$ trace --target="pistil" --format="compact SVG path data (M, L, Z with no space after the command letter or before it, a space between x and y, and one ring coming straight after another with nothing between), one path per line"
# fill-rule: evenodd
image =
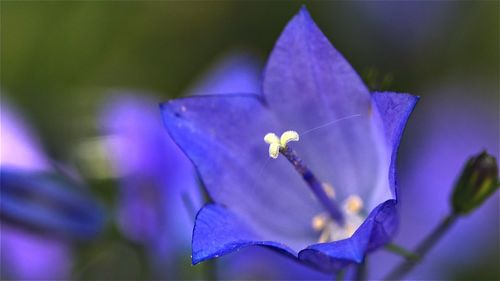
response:
M288 143L292 141L298 141L299 137L298 133L294 131L287 131L282 134L280 138L273 133L265 134L264 141L269 144L269 157L276 159L280 153L286 157L289 162L293 165L295 169L302 177L311 189L313 193L324 207L332 218L339 226L343 227L345 223L344 215L335 200L329 197L322 184L292 148L288 146Z
M308 167L304 163L302 160L297 154L288 144L285 148L280 148L280 153L287 158L287 159L294 167L297 172L301 175L304 180L308 185L313 193L328 212L332 219L340 226L344 226L345 222L344 216L341 210L335 200L331 199L326 193L321 183Z

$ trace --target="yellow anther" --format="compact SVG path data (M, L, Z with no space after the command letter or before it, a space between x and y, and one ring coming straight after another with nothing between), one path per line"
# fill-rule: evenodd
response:
M363 207L363 203L362 199L358 196L354 195L350 195L345 201L346 211L352 213L358 213Z
M281 135L280 139L280 143L282 148L286 148L288 142L293 141L298 141L299 139L299 135L296 131L288 130L290 131L286 131Z
M279 145L280 144L280 140L276 134L272 133L269 133L265 135L264 140L267 144L271 144L275 143Z
M324 243L346 239L352 237L363 222L365 218L362 213L363 203L362 199L358 196L354 195L350 195L343 201L343 212L345 216L345 225L341 226L337 224L334 220L331 220L327 213L322 213L313 217L311 223L312 227L319 235L318 243ZM333 187L327 183L323 183L323 187L325 190L329 190L333 191Z
M276 134L273 133L269 133L264 136L264 141L271 146L269 148L269 153L270 157L275 159L278 157L280 149L285 149L289 141L297 141L299 140L299 136L297 132L293 131L287 131L282 134L280 139Z
M328 220L325 214L319 214L315 216L314 216L312 220L312 228L316 231L320 231L324 229L328 221Z
M329 198L334 199L335 197L335 191L332 185L328 183L323 183L322 185L325 192Z

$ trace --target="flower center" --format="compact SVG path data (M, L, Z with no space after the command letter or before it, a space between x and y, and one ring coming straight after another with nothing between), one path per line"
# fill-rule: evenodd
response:
M321 213L313 217L311 223L311 227L320 235L317 243L325 243L345 239L350 238L363 222L364 221L363 206L363 200L358 196L352 195L343 201L342 210L345 216L345 225L341 226L339 225L329 217L327 213Z
M287 145L291 141L298 141L299 137L298 133L294 131L287 131L282 134L280 138L274 133L265 134L264 141L269 144L269 156L274 159L276 159L280 153L286 157L289 162L293 165L295 169L302 177L311 189L313 193L327 211L333 221L341 227L345 227L345 221L344 214L334 198L334 192L333 188L330 188L330 193L328 190L316 177L292 148Z

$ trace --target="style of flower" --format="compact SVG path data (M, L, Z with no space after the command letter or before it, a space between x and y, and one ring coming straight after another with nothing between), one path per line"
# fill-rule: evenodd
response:
M405 123L417 100L413 95L392 93L370 93L351 66L331 45L303 8L289 23L280 37L269 59L264 75L263 94L242 94L193 97L168 101L162 105L164 123L173 139L194 163L214 203L206 205L198 212L193 233L192 250L193 264L231 252L250 245L258 245L270 247L323 271L336 271L352 263L361 263L365 255L390 241L397 228L396 201L396 152ZM278 150L284 157L274 159L277 136L270 137L269 133L280 133L293 131L285 141L279 141ZM300 136L300 141L290 143L286 142ZM263 143L264 135L269 145Z

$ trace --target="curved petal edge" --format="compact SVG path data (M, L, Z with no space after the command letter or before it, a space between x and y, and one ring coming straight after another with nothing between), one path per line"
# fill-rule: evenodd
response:
M197 215L193 232L192 249L192 264L194 265L209 259L218 257L233 252L245 247L254 245L270 247L296 259L297 254L291 249L280 243L272 241L264 241L261 239L233 213L222 206L217 204L208 204L201 209Z
M400 141L405 127L409 117L421 97L403 93L385 92L373 92L372 98L380 113L383 123L388 146L391 151L391 163L389 169L389 176L390 186L397 199L397 192L398 182L396 168L397 153Z
M362 225L358 229L351 238L328 243L315 244L299 252L299 260L308 264L324 272L335 272L344 268L350 264L361 263L364 259L366 253L370 252L389 242L396 232L398 223L396 208L396 200L391 199L381 204L374 209Z

